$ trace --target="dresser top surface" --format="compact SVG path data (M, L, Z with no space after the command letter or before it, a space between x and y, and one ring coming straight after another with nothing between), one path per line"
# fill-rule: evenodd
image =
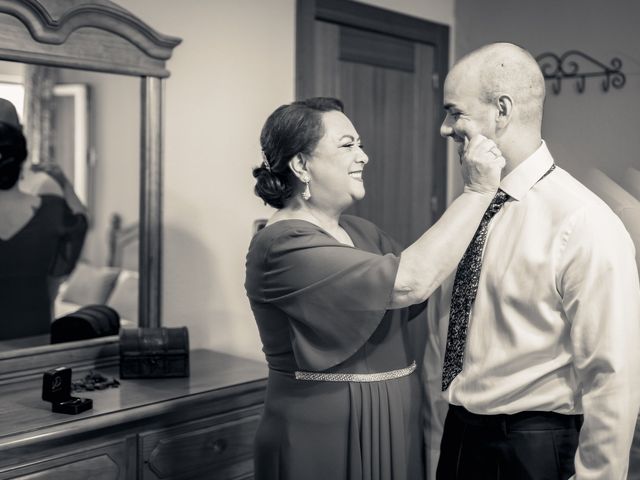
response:
M0 386L0 447L19 441L21 437L33 437L35 431L39 435L77 428L88 419L98 429L102 423L113 422L116 415L123 421L132 421L148 415L160 415L169 410L180 410L183 403L186 408L201 396L203 401L265 389L267 371L267 364L208 350L192 350L190 354L190 377L181 378L120 380L118 367L101 368L97 371L109 379L116 378L120 383L119 388L108 388L103 390L76 392L71 394L76 397L92 398L94 409L75 415L60 414L51 412L51 404L41 399L42 381L37 379ZM73 373L73 381L83 378L87 372Z

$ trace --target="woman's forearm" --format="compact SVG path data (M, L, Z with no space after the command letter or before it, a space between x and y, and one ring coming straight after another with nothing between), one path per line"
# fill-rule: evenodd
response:
M438 221L415 242L402 252L399 267L394 285L394 290L389 308L400 308L421 302L428 298L449 275L454 271L473 237L484 213L492 201L493 194L466 191L455 200Z
M82 214L88 217L88 212L86 207L81 201L75 192L72 184L67 181L63 186L63 197L70 209L74 214Z

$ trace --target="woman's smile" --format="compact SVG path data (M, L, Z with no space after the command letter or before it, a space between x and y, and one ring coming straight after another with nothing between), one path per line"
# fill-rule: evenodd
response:
M361 182L363 182L363 180L362 175L363 171L361 168L360 170L356 170L349 172L349 176L352 178Z

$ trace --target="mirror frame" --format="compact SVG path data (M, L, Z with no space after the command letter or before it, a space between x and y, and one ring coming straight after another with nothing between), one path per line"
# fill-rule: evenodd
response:
M161 326L162 250L162 186L163 80L171 74L164 66L181 39L159 33L128 11L108 0L0 0L0 59L42 65L135 76L141 78L141 114L139 231L139 327ZM41 374L43 370L64 364L71 367L117 363L118 337L105 337L96 339L0 352L0 383Z

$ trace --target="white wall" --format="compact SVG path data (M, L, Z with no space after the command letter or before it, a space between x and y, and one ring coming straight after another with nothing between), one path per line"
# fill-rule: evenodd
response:
M606 2L599 0L538 0L534 2L522 0L457 0L455 18L457 26L456 42L458 57L486 43L497 41L508 41L519 44L536 55L548 51L560 54L572 49L578 49L607 64L614 56L622 59L627 84L620 90L611 89L608 94L601 91L598 79L587 80L586 91L582 94L577 93L572 82L563 83L561 95L556 96L551 93L549 82L543 126L543 134L558 163L580 179L584 179L590 167L597 167L619 182L629 166L640 167L640 139L637 116L640 111L640 30L637 23L640 18L640 2L633 0L614 0Z
M193 347L206 347L263 360L259 338L244 291L244 265L253 219L267 217L272 212L253 195L252 167L260 162L259 133L263 122L274 108L295 98L295 0L222 0L211 2L196 0L171 1L122 0L120 4L161 32L183 38L168 66L172 73L166 84L166 111L164 206L164 273L163 304L165 325L188 325ZM448 24L453 18L453 0L373 0L368 3Z
M0 60L0 81L15 82L20 83L24 81L24 67L22 63L13 62L5 61Z
M58 79L59 83L77 83L89 85L90 94L90 110L89 123L91 142L94 152L94 170L95 179L90 181L93 193L91 197L91 221L82 256L86 260L95 265L106 265L108 258L108 235L110 228L111 217L115 212L122 216L123 227L139 221L139 201L140 115L139 108L140 82L137 78L126 76L66 69L60 69Z

